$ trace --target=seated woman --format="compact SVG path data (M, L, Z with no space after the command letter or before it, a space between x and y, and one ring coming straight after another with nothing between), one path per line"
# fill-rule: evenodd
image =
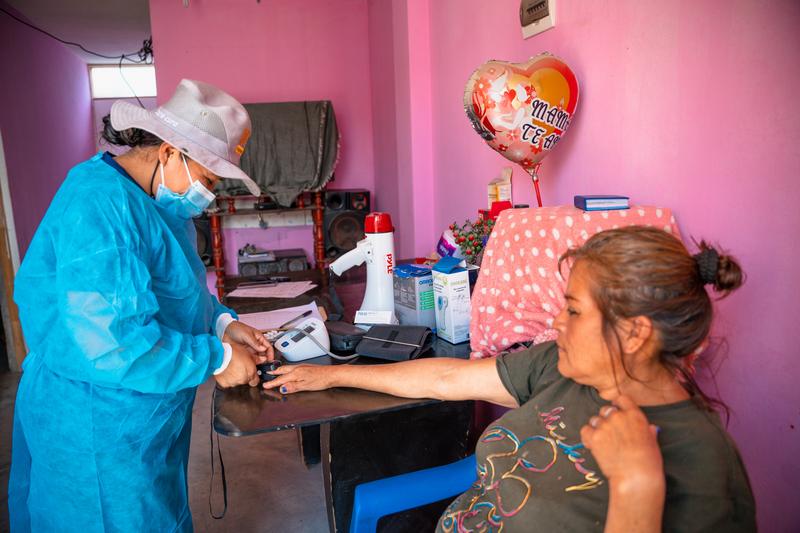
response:
M737 449L713 408L723 405L702 393L684 363L707 339L712 321L712 304L704 285L710 284L724 296L742 284L742 273L736 261L701 242L701 252L692 257L678 239L658 229L636 226L596 234L583 245L564 254L558 263L571 262L565 306L555 321L559 340L483 361L433 358L386 365L284 366L274 373L280 376L263 386L287 393L336 387L357 387L407 397L427 397L448 400L479 399L514 408L486 428L477 445L478 481L450 505L439 521L438 531L589 531L603 528L607 531L755 531L755 507L748 479Z

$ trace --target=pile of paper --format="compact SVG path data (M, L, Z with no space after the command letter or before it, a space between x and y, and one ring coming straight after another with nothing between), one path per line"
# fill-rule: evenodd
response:
M317 285L310 281L297 281L295 282L283 282L275 284L238 288L227 295L231 297L258 298L294 298L308 291Z

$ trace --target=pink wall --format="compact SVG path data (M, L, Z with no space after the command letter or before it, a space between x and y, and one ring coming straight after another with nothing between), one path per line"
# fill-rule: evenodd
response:
M729 351L717 375L720 396L734 411L730 429L741 449L756 492L760 526L765 531L798 531L800 520L796 508L800 485L800 410L796 340L792 336L800 311L800 284L796 236L800 228L800 149L800 115L796 98L800 91L800 4L790 0L764 1L646 3L633 0L610 2L558 1L558 27L525 41L521 38L518 19L519 0L438 0L430 4L434 168L436 199L435 233L451 221L471 216L485 203L485 183L507 164L472 131L462 108L463 88L471 72L488 58L521 61L546 50L562 57L576 72L582 91L576 119L562 142L546 160L541 171L543 199L547 205L568 204L577 193L627 193L635 203L665 205L673 208L684 235L717 240L739 258L749 277L746 286L720 305L716 331L728 338ZM525 174L515 168L515 201L534 204L533 190Z
M368 0L368 29L370 61L371 93L373 116L373 133L375 191L374 198L375 208L390 213L393 219L393 223L397 227L406 220L400 217L400 163L409 157L407 153L402 153L398 144L398 138L408 138L407 133L398 132L398 124L406 110L397 103L401 100L399 94L405 83L406 75L402 72L398 73L395 65L403 65L407 54L407 46L403 37L406 32L403 26L395 28L394 3L383 0ZM400 248L405 248L403 235L406 233L398 228L395 237L396 252L400 253Z
M369 68L368 14L365 0L306 0L272 0L260 3L250 0L229 0L225 2L190 2L189 9L172 0L150 0L150 11L155 53L159 103L168 98L181 78L199 79L219 86L243 102L291 101L328 99L332 100L342 138L341 158L331 188L364 188L374 191L373 130ZM310 259L313 251L309 245L310 228L282 229L281 248L306 248ZM228 243L243 240L266 246L276 239L268 234L243 237L234 230L225 232Z
M0 81L0 129L2 133L14 217L21 258L23 256L53 196L71 167L92 155L94 146L91 129L91 103L86 65L64 46L0 13Z
M378 207L392 214L395 231L395 247L399 258L426 255L433 249L428 237L434 232L432 215L434 207L432 146L433 137L431 101L429 0L401 1L370 0L368 4L369 12L370 61L372 85L376 189L379 198Z

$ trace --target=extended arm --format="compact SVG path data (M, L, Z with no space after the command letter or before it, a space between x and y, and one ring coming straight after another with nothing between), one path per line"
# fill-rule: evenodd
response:
M277 388L284 393L312 390L321 390L334 387L349 387L365 389L410 398L431 398L445 400L482 400L509 407L517 407L517 403L501 382L494 359L466 360L447 358L429 358L391 364L320 366L312 365L284 366L273 372L279 377L264 384L264 388Z

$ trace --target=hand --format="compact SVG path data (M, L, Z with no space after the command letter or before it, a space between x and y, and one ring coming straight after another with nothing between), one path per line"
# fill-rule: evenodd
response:
M281 393L286 394L302 391L315 391L327 389L334 386L333 377L335 367L312 365L284 365L270 373L278 377L263 384L264 389L278 389Z
M242 344L230 342L232 350L232 356L230 362L223 372L214 376L220 387L227 388L247 383L251 386L257 386L260 381L256 367L256 363L259 358L251 353L251 348Z
M665 483L662 458L657 440L657 428L649 423L644 414L631 399L625 396L620 396L613 402L614 406L605 406L601 408L598 416L593 416L581 430L581 438L586 448L590 449L600 468L612 487L627 490L663 489Z
M268 361L274 360L274 350L271 344L259 330L239 321L233 321L228 326L223 337L223 342L243 344L248 347L253 354L258 354L258 364Z

